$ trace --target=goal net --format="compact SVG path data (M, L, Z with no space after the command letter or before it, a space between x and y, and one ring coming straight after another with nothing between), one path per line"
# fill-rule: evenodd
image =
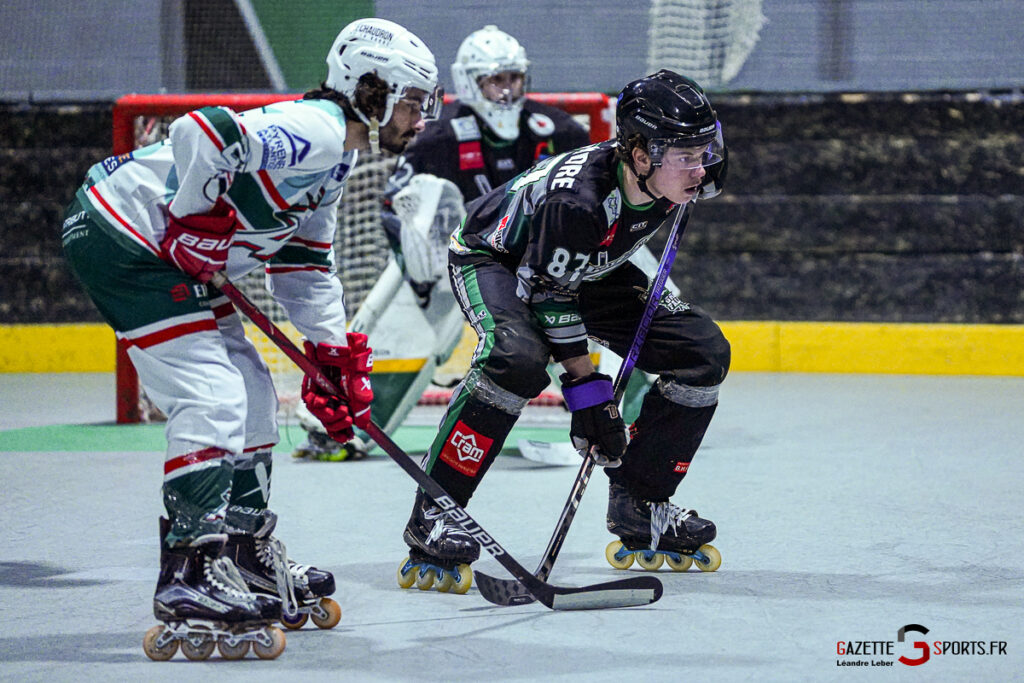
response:
M651 72L666 68L688 76L707 88L718 88L736 76L758 40L760 30L766 21L761 9L762 0L653 0L650 10L648 68Z
M347 312L350 320L382 273L391 255L380 219L381 195L396 158L388 153L375 155L363 152L347 183L334 244L338 275L344 287ZM170 122L189 111L205 106L224 106L240 111L298 97L294 94L192 94L188 95L129 95L118 100L113 109L114 154L126 153L165 138ZM606 95L598 93L530 93L530 98L558 107L574 115L589 130L592 141L606 140L612 136L613 102ZM288 417L298 403L301 374L294 364L254 327L246 324L247 335L257 347L272 373L284 417ZM147 400L125 350L119 345L117 352L117 421L122 424L162 418ZM266 291L262 270L251 274L235 284L288 335L298 343L301 337L281 308ZM446 376L459 378L468 368L476 340L471 328L466 324L461 341L449 361L438 370ZM424 393L420 403L445 403L450 393L430 386Z

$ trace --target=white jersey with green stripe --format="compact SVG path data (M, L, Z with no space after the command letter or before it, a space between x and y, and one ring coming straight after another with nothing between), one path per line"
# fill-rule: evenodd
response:
M357 151L344 149L346 122L340 106L327 100L298 100L278 103L239 113L221 107L207 107L189 113L172 122L167 140L104 160L91 168L81 194L98 220L159 257L169 214L183 216L208 212L219 197L236 209L240 227L232 238L226 272L233 281L256 269L265 267L271 292L286 309L294 325L314 342L345 343L345 318L341 283L335 275L333 244L338 208L346 181L357 160Z

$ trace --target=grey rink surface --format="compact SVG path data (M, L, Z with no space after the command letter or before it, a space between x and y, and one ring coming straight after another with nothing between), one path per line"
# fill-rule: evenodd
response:
M578 681L667 680L758 681L1009 681L1024 671L1024 540L1021 533L1024 474L1024 379L736 373L723 386L719 411L674 502L695 508L718 524L722 567L714 574L660 572L666 595L648 608L556 613L537 604L499 609L472 591L462 596L398 589L394 574L406 551L401 539L414 491L411 479L384 456L357 463L299 463L281 454L275 458L272 504L281 517L277 531L293 559L334 571L344 618L335 630L289 632L286 652L276 661L190 661L150 662L140 648L144 631L155 624L150 607L157 566L157 523L163 455L154 453L0 452L0 681L143 681ZM577 468L542 468L518 457L498 459L468 509L528 569L537 565ZM114 408L109 376L0 376L1 429L41 424L108 421ZM605 530L606 478L596 472L551 579L559 585L582 585L626 576L608 567L602 550L612 538ZM897 657L918 657L912 641L940 642L1005 642L1005 654L934 654L921 666L905 666ZM837 655L837 641L880 642L866 655ZM501 578L505 571L488 555L475 566ZM899 643L896 632L909 623L928 628Z

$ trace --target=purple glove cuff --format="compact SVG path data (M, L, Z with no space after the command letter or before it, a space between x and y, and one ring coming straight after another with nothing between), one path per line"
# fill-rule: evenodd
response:
M614 400L613 385L611 381L604 379L599 379L573 386L563 386L562 391L567 407L573 412Z

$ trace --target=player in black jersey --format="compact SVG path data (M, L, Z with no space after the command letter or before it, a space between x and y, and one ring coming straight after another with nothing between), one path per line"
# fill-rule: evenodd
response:
M715 111L700 86L686 77L664 70L626 85L617 102L618 138L548 158L470 205L465 223L452 236L448 274L464 314L480 337L473 363L454 396L427 455L426 470L464 507L500 450L526 402L546 388L549 357L563 366L562 390L572 414L570 433L577 448L590 449L611 478L608 526L629 545L648 543L652 549L689 553L715 537L714 524L668 502L685 475L717 406L718 389L729 368L730 347L719 328L703 310L664 293L635 367L660 377L645 397L640 415L630 428L630 441L614 400L611 378L596 371L588 354L588 337L625 357L641 317L650 280L628 260L686 202L719 194L725 174L725 146ZM475 561L480 546L453 521L437 515L431 500L419 491L405 535L412 563L444 568Z

